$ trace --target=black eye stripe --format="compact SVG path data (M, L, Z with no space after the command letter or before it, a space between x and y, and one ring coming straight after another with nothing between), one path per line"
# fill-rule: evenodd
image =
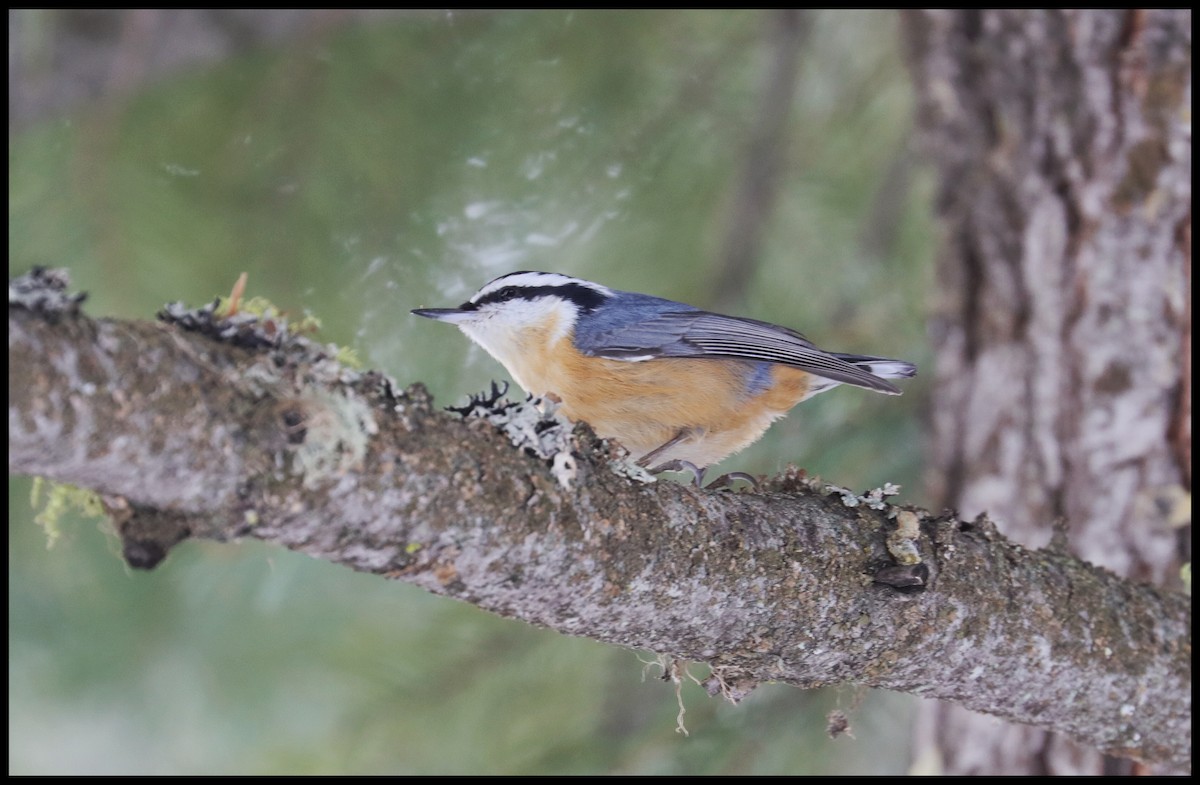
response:
M574 304L583 312L591 312L607 299L606 295L589 287L574 283L550 286L508 286L487 294L477 300L472 304L465 304L462 308L466 310L474 310L484 305L505 302L517 299L533 300L545 296L556 296Z

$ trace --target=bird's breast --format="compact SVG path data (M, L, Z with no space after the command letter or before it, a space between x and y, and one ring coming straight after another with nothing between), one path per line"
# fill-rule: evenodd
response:
M660 358L635 362L592 357L577 350L568 335L556 341L543 340L552 333L554 325L547 325L542 336L531 330L523 347L504 365L526 391L539 396L552 394L562 402L561 411L571 419L586 421L601 437L617 439L638 457L675 438L684 429L695 435L680 445L663 459L682 458L704 467L755 441L772 422L803 398L808 386L808 373L784 366L771 366L764 372L760 363L722 358Z

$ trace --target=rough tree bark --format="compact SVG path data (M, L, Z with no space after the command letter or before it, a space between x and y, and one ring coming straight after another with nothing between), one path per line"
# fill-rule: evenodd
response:
M1190 527L1190 415L1191 15L1189 10L1037 11L916 11L906 15L906 29L919 97L918 123L942 182L937 208L945 229L933 334L938 361L934 407L933 483L938 497L968 517L986 510L1005 534L1034 547L1051 540L1054 519L1064 518L1070 551L1129 578L1176 586ZM939 757L946 773L1096 773L1122 770L1098 754L1031 727L1005 727L956 705L925 706L924 758Z
M165 323L88 319L54 276L43 273L9 284L10 471L45 475L104 493L131 566L153 568L183 539L255 537L558 630L713 666L706 687L735 701L764 679L806 687L849 681L954 701L1014 720L1054 728L1115 754L1187 766L1190 759L1190 604L1185 596L1126 581L1053 548L1032 552L1012 544L983 516L972 521L889 505L881 492L861 496L791 473L764 483L757 493L733 494L650 480L621 458L618 449L529 405L476 402L463 416L437 411L419 386L401 393L382 375L349 371L304 339L289 339L279 323L168 308Z

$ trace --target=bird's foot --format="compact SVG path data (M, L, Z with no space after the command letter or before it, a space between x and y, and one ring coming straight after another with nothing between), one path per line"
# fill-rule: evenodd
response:
M649 470L654 474L665 472L687 472L692 475L694 487L702 487L706 490L721 490L732 489L738 480L748 483L753 491L758 489L758 483L753 476L744 472L731 472L720 476L707 485L703 485L703 479L708 467L699 467L689 461L677 459L663 463Z
M693 481L693 485L698 488L700 487L707 467L699 467L690 461L675 459L663 463L648 470L653 474L659 474L665 472L688 472L692 474Z
M737 481L742 481L748 483L752 491L758 491L758 482L753 476L744 472L736 471L721 475L705 486L705 490L731 490Z

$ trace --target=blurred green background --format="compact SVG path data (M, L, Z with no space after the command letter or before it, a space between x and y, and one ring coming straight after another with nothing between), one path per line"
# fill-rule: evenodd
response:
M808 12L799 19L776 11L502 12L10 12L9 274L39 264L68 267L92 315L148 319L167 300L206 303L249 272L249 293L323 320L322 340L348 345L403 384L423 380L442 404L456 403L504 371L454 330L409 316L410 307L458 304L490 277L517 269L553 270L796 327L824 348L912 359L924 372L899 399L844 388L806 403L721 469L771 473L791 463L860 491L890 481L904 485L903 501L921 503L923 400L931 369L923 328L931 266L930 175L917 164L910 135L913 98L892 12ZM642 671L648 655L567 637L262 544L187 542L152 574L128 571L103 523L68 519L54 548L33 521L27 477L10 480L9 773L740 774L901 773L907 768L909 698L852 687L810 692L766 684L735 708L685 684L687 738L675 732L675 688ZM761 181L764 159L773 178L749 252L728 251L745 184ZM826 713L835 706L847 711L855 738L825 736ZM790 100L771 100L782 83Z

